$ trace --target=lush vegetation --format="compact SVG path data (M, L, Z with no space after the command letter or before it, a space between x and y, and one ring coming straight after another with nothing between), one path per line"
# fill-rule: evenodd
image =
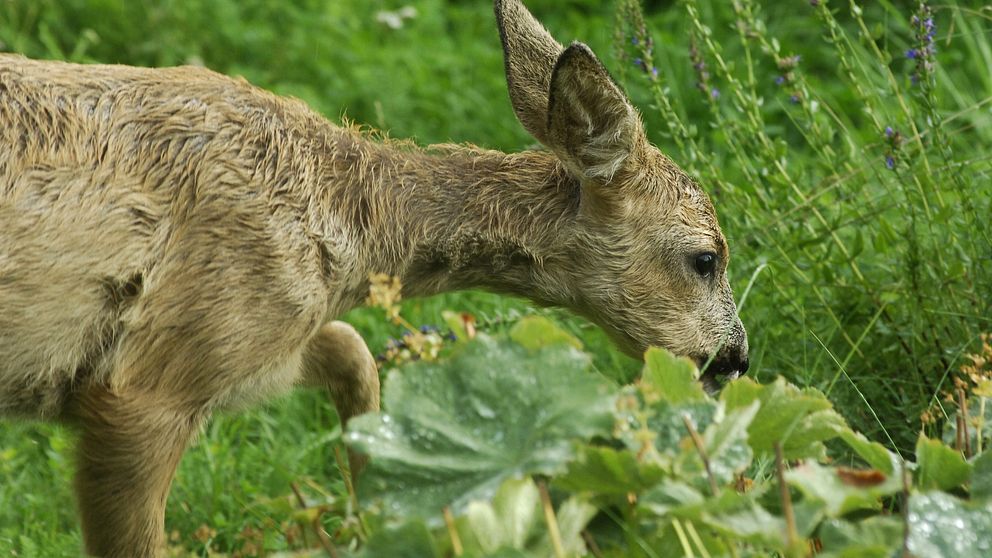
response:
M798 554L806 540L819 540L826 553L889 556L905 544L940 544L905 530L937 508L949 512L951 534L988 523L988 458L981 458L986 393L978 389L962 424L945 394L977 385L961 373L992 321L992 162L992 10L963 2L922 7L914 2L695 0L647 3L531 0L527 4L560 39L581 38L598 52L641 109L653 141L696 176L712 196L732 247L731 273L752 347L752 381L733 384L715 401L692 390L678 364L648 363L645 382L622 389L642 368L613 351L596 328L567 315L479 292L407 302L402 312L414 324L442 324L444 308L471 313L495 339L457 347L437 365L416 364L385 376L385 415L363 419L357 435L374 456L364 488L385 504L358 517L337 465L344 439L323 393L301 393L251 414L215 418L183 461L169 504L171 543L182 552L259 554L264 550L320 548L311 523L324 525L340 555L364 542L366 556L400 556L397 540L412 557L453 552L458 538L466 555L555 555L545 510L554 508L565 554L597 545L603 555L646 556ZM509 109L491 6L483 0L423 0L410 5L400 1L232 0L13 0L0 4L0 48L38 57L148 65L199 63L310 103L332 119L342 115L423 143L460 140L513 151L532 144ZM55 426L4 423L0 430L0 556L75 556L80 543L70 490L72 434ZM422 381L440 381L435 408L451 413L497 413L491 428L545 423L520 411L560 409L566 423L549 423L541 447L491 445L481 425L478 455L453 445L450 468L419 469L409 458L431 441L411 435L423 425ZM450 367L479 368L471 359L506 358L505 370L558 371L542 391L552 399L500 400L512 390L484 369L458 384ZM521 316L541 313L581 340L583 351L515 347L512 333ZM373 309L347 315L378 353L397 332ZM398 434L394 455L374 440L375 423L388 417L411 428ZM771 399L796 406L769 422ZM391 523L395 510L424 522ZM854 472L822 464L828 455ZM427 481L439 488L428 494L417 491ZM848 431L845 422L885 449ZM939 552L913 545L919 557Z

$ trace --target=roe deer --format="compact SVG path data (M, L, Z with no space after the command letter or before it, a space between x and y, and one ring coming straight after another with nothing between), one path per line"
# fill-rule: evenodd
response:
M77 488L86 551L98 556L149 556L161 549L165 501L178 461L198 427L215 410L245 405L302 383L328 387L342 420L379 407L377 366L356 331L333 318L363 302L371 271L399 275L409 296L475 287L525 296L539 303L568 307L603 327L624 351L638 357L653 344L710 364L704 379L741 374L747 369L747 343L725 274L729 254L712 205L698 185L647 141L638 113L586 44L559 45L517 0L495 0L511 103L522 125L548 150L509 154L466 146L441 145L420 149L408 143L370 138L354 128L334 126L296 100L283 98L201 68L148 69L33 61L13 55L0 55L0 415L64 421L79 429Z

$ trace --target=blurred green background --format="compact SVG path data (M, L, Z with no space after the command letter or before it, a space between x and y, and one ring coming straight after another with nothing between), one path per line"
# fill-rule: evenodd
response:
M683 3L656 0L643 3L659 82L642 71L630 21L617 18L615 2L530 0L525 3L562 43L579 38L598 53L642 111L652 141L698 177L712 196L732 249L731 281L739 298L754 279L741 316L750 333L752 374L763 382L782 374L798 384L824 389L852 424L890 445L909 452L920 428L919 413L938 401L980 332L991 329L992 253L989 219L992 124L992 10L978 1L935 6L937 61L932 88L912 84L916 61L905 54L918 43L911 22L917 2L870 2L858 17L838 1L834 31L817 17L810 1L764 2L742 15L739 2L698 0L693 18ZM505 87L500 46L490 3L480 0L377 1L373 0L8 0L0 3L0 49L39 58L152 66L198 64L304 100L332 120L349 119L419 143L466 142L497 149L520 150L535 144L514 118ZM216 418L184 460L170 502L168 522L176 545L201 554L207 548L236 549L261 529L267 547L293 546L278 526L293 505L288 483L297 481L309 495L340 504L342 489L332 449L340 444L335 415L322 393L302 392L250 413ZM73 556L79 545L71 493L71 433L51 425L0 424L0 556ZM484 329L500 329L523 313L544 312L580 336L595 354L598 370L623 382L635 376L639 364L615 352L597 328L562 311L536 309L523 301L481 293L459 293L405 303L404 315L415 324L440 324L442 309L474 313ZM359 309L348 315L377 353L398 332L377 310ZM718 99L700 93L690 44L706 62ZM783 86L781 58L800 54L795 74ZM897 146L882 132L889 125L909 138Z

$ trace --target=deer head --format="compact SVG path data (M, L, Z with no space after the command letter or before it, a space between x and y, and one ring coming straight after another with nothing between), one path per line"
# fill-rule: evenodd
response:
M711 202L698 184L647 140L639 114L589 47L577 41L563 49L518 0L495 0L495 10L504 52L506 79L515 114L530 134L557 156L574 179L581 183L579 207L568 257L572 264L568 273L574 309L604 328L624 351L639 358L648 346L659 346L708 366L702 379L712 389L718 376L735 377L748 369L748 344L726 275L729 251Z

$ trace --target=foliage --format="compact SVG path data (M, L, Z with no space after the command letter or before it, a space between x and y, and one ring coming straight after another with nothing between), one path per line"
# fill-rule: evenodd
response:
M992 492L988 395L943 399L992 312L989 232L992 69L992 12L962 0L933 5L929 17L913 2L702 0L630 2L524 0L558 38L585 40L603 58L642 111L652 141L698 177L717 207L733 256L730 270L750 337L752 377L764 383L737 382L715 403L678 379L685 371L653 368L637 388L617 395L631 419L609 444L579 442L550 482L551 501L577 523L591 504L601 511L586 527L604 547L627 545L631 556L682 556L686 544L718 545L726 529L770 547L785 527L774 484L773 435L781 433L786 456L837 471L820 460L825 454L846 465L866 464L894 482L904 457L915 461L916 525L927 525L927 508L950 507L950 534L980 514L963 497L986 503ZM349 118L422 143L457 141L516 151L533 145L510 109L490 3L483 0L146 0L9 0L0 4L0 50L74 61L147 65L200 64L304 100L332 119ZM184 459L170 498L167 522L176 552L252 555L266 550L315 548L314 519L339 542L366 538L365 556L451 554L450 540L436 530L437 509L426 523L358 522L337 465L343 437L324 393L301 392L259 411L215 418ZM0 428L0 556L78 556L80 539L71 493L72 431L49 425L1 423ZM902 493L816 503L816 486L794 485L796 528L802 537L814 529L827 556L889 556L903 541ZM442 324L445 309L468 310L497 340L524 316L544 315L582 341L595 370L624 385L641 367L612 349L604 334L578 318L486 293L461 293L403 303L403 314L415 324ZM539 484L524 477L502 484L494 501L472 501L453 520L466 552L518 557L549 549ZM687 444L682 412L687 412L714 458L710 470L722 482L744 467L763 493L711 498L708 483L662 480L706 468ZM348 315L376 352L388 353L392 331L377 312L361 308ZM394 27L378 17L411 6L417 13ZM686 389L675 403L653 384ZM822 514L856 505L868 507L836 519ZM564 547L577 542L576 530L560 526ZM642 518L651 517L657 530L644 534ZM866 435L847 430L838 414ZM916 419L924 408L923 439ZM627 493L643 496L630 505Z
M638 0L620 0L614 44L624 82L648 109L650 128L661 133L660 142L710 190L731 244L739 275L758 275L742 317L751 334L752 359L763 373L783 375L803 385L817 386L839 403L845 415L872 437L883 438L903 454L912 454L920 414L950 386L949 378L962 364L961 355L992 315L992 223L985 217L992 209L989 155L974 147L992 142L987 104L992 78L988 46L992 12L962 3L821 1L776 3L738 0L717 5L703 0L679 1L680 15L687 32L678 49L659 39L658 16L643 12Z
M921 436L917 463L907 462L853 434L820 391L797 389L780 379L764 385L745 379L731 383L717 399L698 389L697 372L661 350L652 350L639 384L610 388L590 370L571 339L547 320L527 317L514 330L532 333L524 347L512 334L466 341L442 362L407 365L389 374L385 412L357 420L350 438L372 458L358 495L369 506L367 524L398 523L370 540L400 540L416 529L419 548L434 548L422 556L517 557L582 556L615 556L807 556L814 547L824 556L893 556L905 547L916 557L974 557L992 550L992 500L988 493L988 452L966 461L959 451ZM863 465L849 467L831 463L823 444L837 438L867 457ZM612 428L602 428L603 412L611 418ZM866 464L881 457L880 469ZM566 366L547 366L549 358Z

